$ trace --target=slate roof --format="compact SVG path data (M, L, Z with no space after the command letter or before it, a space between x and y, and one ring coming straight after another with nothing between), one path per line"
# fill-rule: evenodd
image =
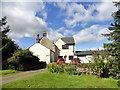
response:
M80 56L92 55L98 53L102 51L77 51L76 50L75 55Z
M63 40L66 44L67 45L75 45L75 42L73 37L69 37L71 38L61 38L61 40Z
M40 41L41 44L54 52L55 52L55 46L52 42L51 40L50 40L46 37L42 37Z

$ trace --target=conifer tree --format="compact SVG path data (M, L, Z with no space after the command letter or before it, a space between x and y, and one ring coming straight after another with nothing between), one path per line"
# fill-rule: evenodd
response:
M120 76L120 2L114 2L114 4L117 8L117 11L112 14L113 19L114 17L114 22L111 24L109 28L110 32L111 33L107 34L103 35L109 38L107 39L112 41L113 42L106 44L104 44L104 46L106 50L111 57L111 58L112 59L108 60L109 66L110 74L114 76L112 77L119 78L120 78L119 74Z
M11 40L7 35L7 34L10 30L9 26L7 24L6 18L7 19L6 17L2 17L4 18L0 19L0 37L1 35L0 40L1 44L2 44L0 48L0 54L2 54L0 57L2 56L2 65L3 67L1 68L5 69L7 65L7 59L11 57L14 52L18 49L18 46L14 43L15 42Z

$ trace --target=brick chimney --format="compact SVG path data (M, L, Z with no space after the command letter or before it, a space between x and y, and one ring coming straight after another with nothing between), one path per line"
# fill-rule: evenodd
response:
M46 31L43 32L43 37L46 37Z
M39 33L38 35L37 33L36 39L36 43L40 43Z

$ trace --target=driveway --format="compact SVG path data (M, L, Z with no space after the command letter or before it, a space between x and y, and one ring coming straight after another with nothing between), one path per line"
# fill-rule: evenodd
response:
M4 84L12 82L12 81L24 78L31 76L35 76L34 75L42 73L47 71L47 69L38 69L40 70L36 70L26 71L20 72L6 76L2 77L3 78L0 77L1 80L0 81L2 80L2 84Z

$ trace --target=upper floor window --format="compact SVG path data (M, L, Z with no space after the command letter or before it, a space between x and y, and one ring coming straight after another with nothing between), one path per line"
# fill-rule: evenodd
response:
M62 45L62 49L69 49L69 46L67 45Z

